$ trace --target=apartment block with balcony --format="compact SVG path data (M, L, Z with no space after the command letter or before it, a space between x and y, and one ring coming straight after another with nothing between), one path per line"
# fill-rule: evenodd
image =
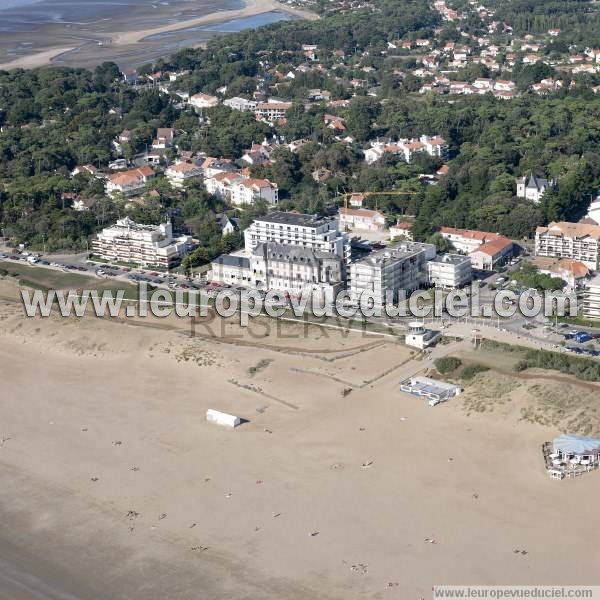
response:
M472 274L471 259L467 256L456 254L444 254L427 263L428 271L428 278L429 282L436 287L447 289L456 289L468 284L472 279Z
M105 260L136 264L146 266L170 268L178 265L183 257L193 248L193 239L189 236L181 236L174 239L171 222L158 225L144 225L136 223L128 217L117 221L115 225L102 230L92 242L92 250L93 254Z
M381 308L389 302L396 303L401 297L402 292L408 294L419 288L424 282L424 267L431 250L435 256L435 247L429 244L403 243L370 254L365 258L350 264L350 294L357 301L365 297L369 298L375 308Z
M595 270L599 269L600 235L600 226L582 223L560 222L552 222L546 227L540 227L536 228L535 245L535 256L542 256L573 259L581 262L590 269Z
M600 320L600 275L598 275L590 280L586 285L583 297L583 304L582 313L584 318L594 320Z

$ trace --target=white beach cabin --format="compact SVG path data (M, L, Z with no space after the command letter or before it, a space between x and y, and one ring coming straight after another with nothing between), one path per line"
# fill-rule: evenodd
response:
M240 425L241 421L240 417L233 415L214 410L215 409L208 409L206 414L206 418L208 422L213 422L220 425L229 427L234 428Z

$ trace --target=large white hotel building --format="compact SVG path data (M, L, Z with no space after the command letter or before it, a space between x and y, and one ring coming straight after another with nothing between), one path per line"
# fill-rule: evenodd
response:
M349 262L351 249L347 234L339 230L337 218L277 211L256 219L244 232L246 251L251 252L260 244L270 242L303 247L318 251L331 253Z

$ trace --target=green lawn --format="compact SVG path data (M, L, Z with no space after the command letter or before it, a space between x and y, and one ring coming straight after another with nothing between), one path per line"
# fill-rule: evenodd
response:
M98 280L92 276L60 271L58 270L24 264L0 261L0 269L7 271L9 275L18 278L20 284L24 286L45 290L54 289L70 289L94 286Z
M59 270L25 264L0 261L0 269L7 271L9 275L17 278L20 285L44 291L52 290L66 290L77 289L96 290L100 293L105 290L111 290L115 295L118 290L123 290L125 299L138 299L137 286L127 282L107 279L100 279L92 275L70 272L64 272Z

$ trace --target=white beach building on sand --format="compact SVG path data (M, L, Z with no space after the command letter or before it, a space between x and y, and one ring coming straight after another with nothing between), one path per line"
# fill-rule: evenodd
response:
M548 442L544 444L544 451L547 471L551 478L559 479L575 477L600 467L600 439L570 434L563 434L554 439L552 445Z
M436 343L441 336L441 332L436 330L427 329L423 323L418 321L413 321L408 324L408 331L405 337L405 344L422 350Z
M212 409L208 409L206 415L206 420L213 423L231 428L235 428L241 424L241 418L237 416L226 413Z
M400 389L404 392L417 396L427 398L429 406L434 406L451 398L460 394L463 390L458 386L445 382L421 376L414 376L408 380L401 382Z

